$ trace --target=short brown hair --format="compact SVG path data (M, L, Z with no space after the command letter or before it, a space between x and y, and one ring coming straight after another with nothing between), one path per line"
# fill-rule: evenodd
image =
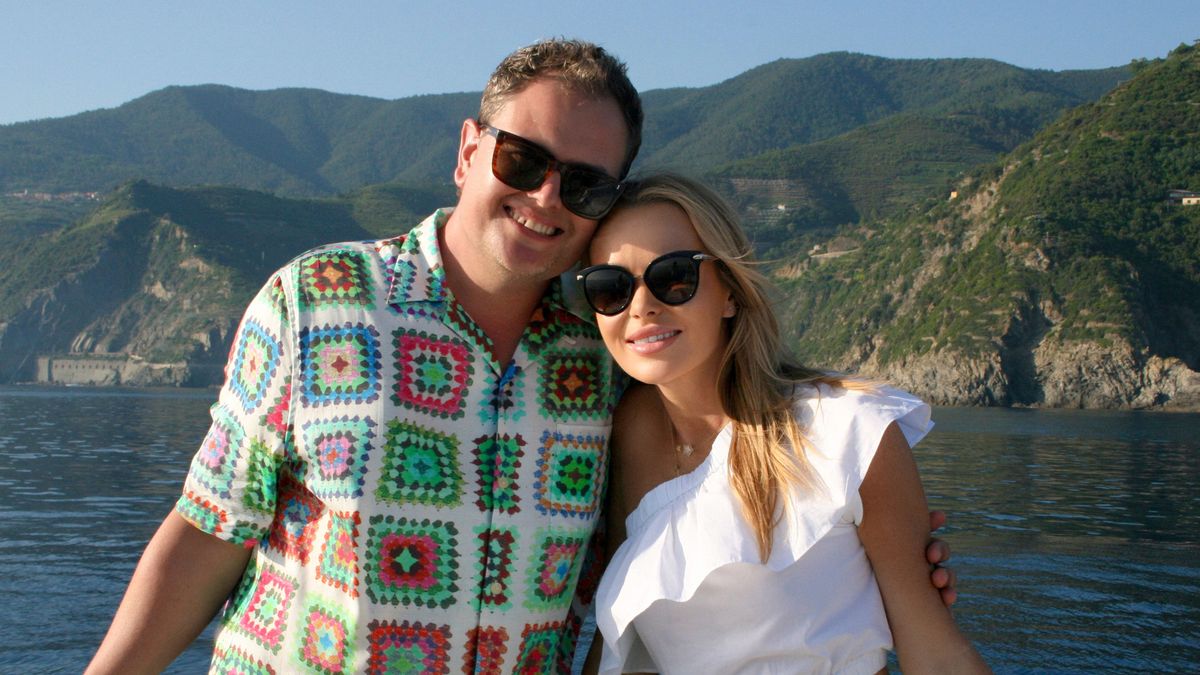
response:
M516 50L504 59L493 72L482 94L478 119L486 124L509 100L538 78L554 78L584 94L598 98L606 96L612 97L622 112L627 128L626 155L619 178L627 174L641 144L643 113L639 95L628 78L626 65L597 45L584 41L555 38L540 41Z

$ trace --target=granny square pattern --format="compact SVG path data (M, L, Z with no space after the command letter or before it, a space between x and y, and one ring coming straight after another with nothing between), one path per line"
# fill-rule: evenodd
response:
M393 420L388 425L384 446L384 455L376 498L388 502L422 504L450 507L460 504L463 490L463 475L458 463L458 442L454 437L412 424Z
M395 332L394 339L397 374L391 399L398 405L422 414L450 419L458 419L466 413L464 397L470 386L473 369L470 352L467 346L457 339L431 336L423 332L411 332L403 330Z
M253 302L257 303L264 300L268 310L267 315L275 324L287 324L288 312L287 293L283 286L283 279L276 274L260 292Z
M212 408L213 421L208 431L191 463L190 477L222 499L231 499L231 489L236 473L238 459L244 440L244 431L234 414L221 403Z
M562 624L558 622L550 622L542 624L527 625L523 631L519 654L513 672L523 675L541 675L546 673L569 672L569 667L566 671L557 669L556 658L562 634Z
M566 422L599 421L607 419L609 402L612 394L608 372L611 368L611 363L606 353L596 349L547 349L543 356L545 364L541 370L541 378L539 390L539 406L546 417Z
M376 424L371 417L345 416L317 419L303 425L301 431L305 446L309 448L315 461L307 467L306 482L314 493L323 500L356 497L362 494Z
M472 463L477 467L477 496L476 505L483 511L494 511L509 514L515 514L520 510L519 479L525 441L518 435L511 437L507 434L495 436L486 436L475 439L474 459Z
M557 430L545 432L538 448L537 467L534 488L537 511L544 513L589 518L598 511L606 468L606 453L607 437L599 433L579 435Z
M336 604L325 600L318 596L313 596L312 601L305 605L303 616L305 621L300 643L296 656L297 663L303 670L324 674L346 673L354 648L353 640L354 630L353 620L342 612Z
M236 629L249 637L273 653L277 653L283 641L287 625L287 614L298 589L297 581L267 566L260 570L252 591L236 622Z
M389 271L388 282L394 297L407 298L414 287L417 272L416 267L412 261L405 259L399 259L393 257L383 260L384 267ZM394 312L403 311L393 302L389 307Z
M373 674L408 673L438 674L449 673L450 667L449 649L451 636L449 626L406 621L374 621L368 625L370 658L368 672Z
M245 412L251 412L263 404L267 394L267 387L280 363L281 357L281 346L277 337L273 336L257 321L252 319L244 321L235 343L229 376L229 387L239 400Z
M476 673L499 673L504 672L503 663L507 647L508 635L506 630L502 627L483 626L469 630L466 646L462 671L463 675L472 675Z
M476 582L475 587L479 589L478 601L481 608L499 611L507 610L511 605L511 591L509 587L511 582L516 561L514 553L518 547L519 532L516 527L502 527L488 528L482 526L476 529L476 540L478 544L478 555L475 559Z
M485 376L486 384L484 388L485 396L480 405L478 414L483 424L494 424L498 416L514 422L520 421L526 414L524 389L517 386L525 370L519 366L512 365L504 373L498 374L487 373Z
M356 546L359 538L360 515L356 512L346 514L340 513L331 513L328 527L323 544L318 565L315 572L317 579L345 593L352 598L358 597L359 569Z
M260 417L258 421L260 427L271 432L277 440L282 440L287 436L288 430L287 425L291 392L290 381L285 381L283 385L278 388L278 394Z
M372 516L368 530L367 557L364 565L366 593L374 602L426 607L448 607L456 601L454 595L458 590L458 563L455 552L457 531L453 523L438 521L397 518L390 516Z
M378 333L374 327L361 324L348 323L344 325L301 330L299 338L301 373L301 400L305 406L323 406L335 404L369 403L379 396L380 386L381 353Z
M532 609L551 609L564 608L569 605L577 576L584 558L584 553L587 542L585 538L546 528L538 531L534 540L533 554L528 568L526 606Z
M186 490L177 502L176 507L182 517L190 523L203 531L216 534L225 532L224 525L228 519L226 511L202 495L190 490Z
M304 311L321 307L343 305L358 305L366 309L374 308L369 263L361 252L334 249L313 254L301 260L299 267L299 310Z
M214 646L214 654L210 671L224 674L235 675L276 675L276 671L269 665L253 658L235 647L218 644Z
M279 490L279 503L269 534L268 542L271 547L285 556L296 560L302 564L307 564L311 552L314 546L323 506L319 499L293 476L285 473L280 481Z
M493 344L490 338L470 317L463 306L452 298L447 304L445 315L445 322L454 328L456 335L467 341L471 349L482 354L487 352Z
M276 458L268 447L259 440L252 440L250 444L245 468L246 478L242 499L243 504L247 509L266 515L274 514L277 477L276 471L277 463Z

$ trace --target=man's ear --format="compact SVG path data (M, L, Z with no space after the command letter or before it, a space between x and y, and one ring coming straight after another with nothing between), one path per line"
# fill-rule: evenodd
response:
M454 181L459 190L463 188L470 165L477 150L481 136L478 124L475 120L468 118L463 122L460 134L460 146L458 151L456 167L454 173Z

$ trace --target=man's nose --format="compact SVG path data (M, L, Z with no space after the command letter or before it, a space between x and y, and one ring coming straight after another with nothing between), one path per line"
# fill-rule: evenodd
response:
M540 186L528 192L537 201L539 205L545 208L552 208L560 205L561 201L560 194L562 177L558 170L554 169L549 172Z

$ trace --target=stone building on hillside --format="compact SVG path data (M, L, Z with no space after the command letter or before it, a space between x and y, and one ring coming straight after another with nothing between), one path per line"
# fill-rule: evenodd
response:
M1187 190L1175 189L1168 192L1168 202L1172 204L1187 206L1193 206L1200 205L1200 193Z

